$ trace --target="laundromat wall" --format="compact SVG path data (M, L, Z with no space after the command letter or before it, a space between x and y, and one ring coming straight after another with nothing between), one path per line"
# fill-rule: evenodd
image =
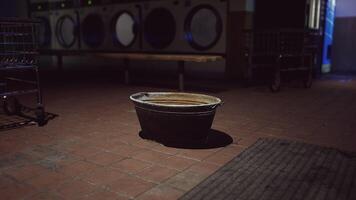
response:
M334 44L331 49L332 59L332 70L335 72L339 72L344 73L351 72L356 73L356 58L355 54L356 50L356 5L354 0L336 0L336 10L334 38Z
M219 79L230 78L235 80L242 77L244 64L243 51L243 30L252 28L254 5L254 0L223 0L220 2L226 2L229 4L228 9L225 13L227 17L223 20L225 24L226 39L225 46L226 44L225 60L213 63L186 63L186 73L189 75L199 78L199 77L206 78ZM96 66L109 66L110 68L121 67L122 61L118 60L98 58L91 56L63 56L63 68L78 69L95 69ZM131 65L133 69L142 70L152 69L151 71L176 71L177 67L175 62L154 62L132 61ZM50 66L55 67L57 58L54 56L47 57L42 58L42 65L45 67ZM210 2L218 2L221 0L210 0ZM204 0L199 0L197 1L190 1L193 2L204 2ZM82 12L79 7L79 9L79 19ZM155 1L147 1L149 4ZM82 51L85 46L81 45ZM58 0L54 0L53 2L58 2ZM134 1L137 2L145 2L143 1Z
M24 0L1 0L0 3L0 17L26 17L28 16L27 7L27 2Z

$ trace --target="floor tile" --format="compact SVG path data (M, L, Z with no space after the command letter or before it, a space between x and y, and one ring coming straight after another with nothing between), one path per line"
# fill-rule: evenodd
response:
M11 168L5 171L4 173L12 177L18 181L21 182L42 174L49 172L49 170L44 168L39 165L35 164L28 164L30 165L26 165L18 167Z
M178 154L181 150L181 149L169 147L167 147L161 144L160 144L158 145L157 145L151 148L154 151L156 151L170 155L174 155Z
M104 186L118 179L125 174L123 174L123 173L118 170L110 168L99 168L93 171L89 174L87 176L83 177L83 179L91 183L96 185L100 185Z
M83 145L79 146L74 149L73 150L73 154L84 158L88 158L93 156L101 152L100 149L92 147L86 145Z
M100 168L101 167L97 165L86 161L83 161L81 160L65 166L57 171L69 177L75 177L82 176L86 174L90 173L94 170L98 168Z
M94 193L89 195L85 197L80 199L81 200L129 200L129 197L120 196L114 192L112 192L104 190L100 190L95 192Z
M44 85L49 88L45 94L46 109L60 116L43 127L33 126L5 131L0 136L0 190L10 199L30 195L32 199L64 199L64 196L57 194L56 190L75 180L81 180L101 189L82 196L89 199L111 198L126 199L134 196L140 199L175 199L180 191L187 190L237 156L260 137L268 137L281 138L339 148L340 150L356 151L355 123L356 115L356 105L353 101L356 97L356 82L354 77L351 81L341 81L337 79L316 80L312 88L308 91L297 87L286 87L279 93L271 94L265 86L242 88L231 85L217 93L211 93L223 99L225 105L218 108L213 125L214 129L225 133L234 139L232 144L214 149L181 149L167 147L158 143L142 139L139 135L140 127L133 105L128 98L131 94L141 91L158 90L151 87L128 87L120 84L83 82L60 82L58 87L53 85ZM10 194L18 189L18 194ZM34 193L28 189L33 188Z
M141 195L136 199L141 200L175 200L177 199L184 194L184 192L180 190L174 188L167 185L160 185L158 186L153 188Z
M207 177L199 173L194 172L194 171L187 170L185 171L180 173L172 177L165 182L166 183L171 186L175 188L177 188L184 191L188 191L198 184Z
M71 179L62 174L55 172L48 172L46 173L45 173L30 179L26 181L26 182L34 187L40 191L47 190L51 190L55 189L67 181Z
M63 200L65 199L56 193L54 192L42 192L37 194L36 194L32 196L25 200Z
M231 160L238 155L230 153L226 153L222 152L223 153L218 152L214 154L205 159L204 161L215 164L220 165L221 165L221 166L225 164Z
M163 181L173 176L180 172L177 170L168 168L155 165L141 171L141 172L136 175L150 181L158 183Z
M212 174L221 167L221 165L209 163L204 161L195 164L187 169L187 170L195 172L203 175L208 176Z
M95 164L103 166L107 166L119 161L125 158L126 157L113 153L107 152L104 152L97 154L91 157L89 157L85 160L91 162Z
M134 159L128 158L130 159L125 159L121 161L115 163L110 166L111 167L125 172L134 174L139 172L153 165L150 163Z
M84 181L80 180L75 180L66 184L65 184L57 189L58 193L66 199L76 199L92 193L96 188L94 185Z
M189 159L176 156L173 156L168 159L162 161L162 164L167 167L170 168L178 170L183 170L191 166L197 162L196 160Z
M137 159L153 163L153 164L157 163L160 164L164 164L165 161L170 158L170 156L166 154L154 151L148 150L134 156L135 159Z
M109 184L108 183L108 187L111 191L120 193L121 194L132 197L136 197L136 196L141 194L153 187L155 186L155 184L150 182L145 181L136 177L125 175L120 177L115 181Z
M125 157L131 157L136 155L140 153L145 151L145 149L135 146L127 144L120 144L122 143L113 145L106 150L106 151L116 153Z
M200 161L205 159L207 157L215 153L219 149L189 149L187 150L181 150L181 151L178 155L182 157L196 160Z
M2 175L0 175L0 188L2 188L12 184L15 184L16 182L14 179L8 176Z
M14 183L16 184L10 184L5 187L1 188L0 189L1 199L8 200L14 200L23 199L31 196L39 192L38 191L38 190L32 186L30 185L24 184L20 184Z

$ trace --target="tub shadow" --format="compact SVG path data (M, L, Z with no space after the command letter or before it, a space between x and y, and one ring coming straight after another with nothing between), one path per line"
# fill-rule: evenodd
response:
M165 138L160 138L155 136L155 135L141 131L138 135L143 139L151 140L162 144L168 147L178 148L185 149L211 149L223 147L227 146L233 143L233 138L229 135L223 132L217 130L211 129L208 134L207 138L205 140L193 141L186 141L188 140L180 141L173 141L175 142L165 140Z

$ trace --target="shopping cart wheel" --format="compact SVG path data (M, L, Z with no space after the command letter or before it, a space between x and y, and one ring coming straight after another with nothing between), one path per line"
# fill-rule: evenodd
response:
M47 121L45 112L43 107L41 106L37 107L37 108L35 112L37 120L38 127L39 126L43 126L47 124Z
M274 73L274 77L271 84L270 83L270 88L271 92L275 93L280 91L281 85L281 75L279 71L278 71Z
M8 115L13 115L20 114L22 109L22 106L17 99L18 98L12 97L6 97L2 99L4 100L3 104L3 108L4 112Z
M313 81L313 79L312 70L310 70L306 73L305 77L306 76L303 81L304 87L305 88L311 88Z

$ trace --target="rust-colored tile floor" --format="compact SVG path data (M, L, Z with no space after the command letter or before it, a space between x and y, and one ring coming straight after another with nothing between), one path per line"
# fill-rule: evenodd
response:
M230 86L224 91L210 94L223 98L225 105L218 110L213 128L229 135L235 140L228 147L200 150L169 148L154 142L143 140L138 135L140 129L133 106L127 97L131 94L140 91L157 91L157 88L130 87L117 84L66 84L50 87L45 90L46 110L60 115L46 126L41 128L34 126L0 132L0 189L1 199L138 199L146 200L153 199L176 199L196 185L261 137L275 137L301 141L339 148L343 150L356 151L356 80L349 77L332 77L316 81L312 89L308 90L293 87L285 88L278 94L272 94L263 87L247 88L247 89Z

